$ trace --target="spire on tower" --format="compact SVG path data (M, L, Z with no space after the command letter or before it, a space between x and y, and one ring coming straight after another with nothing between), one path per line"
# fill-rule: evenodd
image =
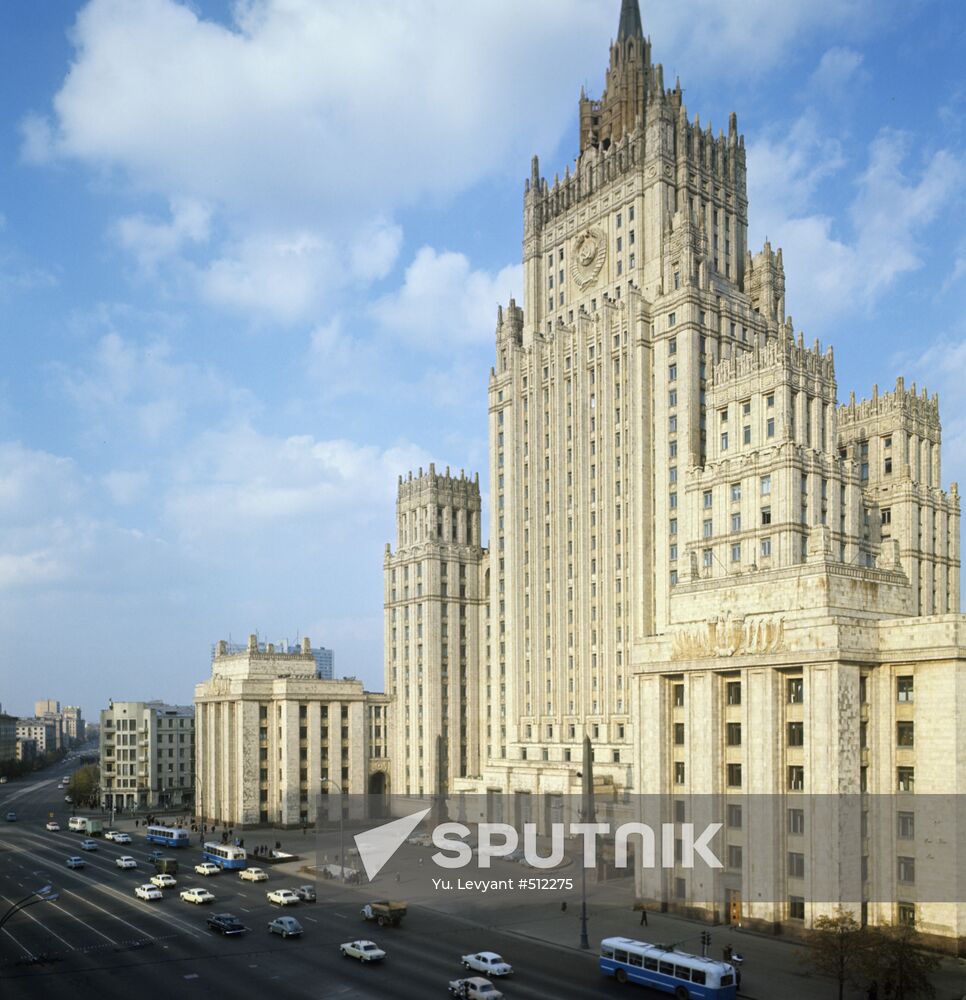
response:
M622 5L617 41L621 42L633 38L644 38L639 4L639 0L623 0Z

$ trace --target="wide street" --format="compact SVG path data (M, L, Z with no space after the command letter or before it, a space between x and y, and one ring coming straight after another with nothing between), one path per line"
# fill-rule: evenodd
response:
M245 831L249 847L283 837L283 846L301 855L305 861L278 866L265 865L269 882L247 883L231 872L203 879L192 871L201 858L197 839L188 850L174 852L179 862L178 884L159 903L136 900L133 890L155 872L146 854L153 849L129 819L116 824L133 834L131 845L118 845L99 837L96 852L80 851L83 835L67 831L70 809L57 782L78 764L74 761L0 787L0 918L19 900L49 883L60 896L53 902L38 902L12 915L0 932L0 995L4 999L202 996L296 998L445 997L447 981L461 976L460 954L493 949L514 965L514 977L498 984L509 1000L628 996L628 989L598 973L596 954L602 936L620 935L676 943L684 951L697 951L703 925L668 914L650 913L648 928L639 926L630 880L589 886L590 952L579 951L579 881L565 892L512 894L455 889L455 878L529 876L536 873L500 861L491 872L444 872L428 862L432 849L406 845L370 887L318 880L318 901L287 908L305 927L302 939L284 940L268 933L267 922L281 911L266 902L266 889L293 887L313 880L297 870L302 863L335 861L339 841L332 831L317 839L297 832ZM712 956L727 942L747 958L740 997L755 1000L806 1000L835 996L835 984L811 973L793 942L714 926ZM407 898L410 910L401 927L382 929L359 918L362 903L379 897ZM936 976L937 1000L957 1000L966 993L966 964L947 958ZM340 942L370 937L389 953L385 963L364 967L339 955ZM251 929L243 937L227 940L206 929L208 913L233 912ZM200 884L215 893L215 903L197 906L179 900L180 890ZM114 860L125 853L137 859L138 870L119 870ZM432 878L443 876L454 880L452 892L437 891ZM70 855L83 856L87 867L74 871L65 866ZM629 991L643 1000L664 995L636 988ZM48 832L44 824L53 817L63 830ZM2 820L9 810L17 811L16 823ZM572 867L553 874L576 876Z

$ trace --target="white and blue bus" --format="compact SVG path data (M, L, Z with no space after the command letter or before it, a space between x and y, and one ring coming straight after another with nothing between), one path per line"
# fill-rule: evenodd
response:
M244 869L247 865L247 856L244 848L231 845L210 842L204 844L203 851L204 860L215 864L224 869Z
M173 848L188 847L190 838L189 831L181 828L174 828L157 825L147 827L146 837L149 842L158 844Z
M605 938L601 943L599 964L602 972L617 979L621 983L632 982L674 995L677 1000L733 1000L737 994L736 971L731 964L700 956L669 950L662 946L621 937Z

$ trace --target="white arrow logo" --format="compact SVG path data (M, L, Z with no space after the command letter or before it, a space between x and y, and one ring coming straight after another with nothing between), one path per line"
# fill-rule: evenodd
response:
M383 825L355 836L354 840L368 878L371 882L394 854L431 810L427 809Z

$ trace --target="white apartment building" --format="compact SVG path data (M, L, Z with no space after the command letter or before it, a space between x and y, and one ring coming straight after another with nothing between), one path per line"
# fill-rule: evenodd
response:
M192 809L194 798L195 723L193 706L170 706L159 701L112 701L100 714L101 802L103 808L129 811Z

